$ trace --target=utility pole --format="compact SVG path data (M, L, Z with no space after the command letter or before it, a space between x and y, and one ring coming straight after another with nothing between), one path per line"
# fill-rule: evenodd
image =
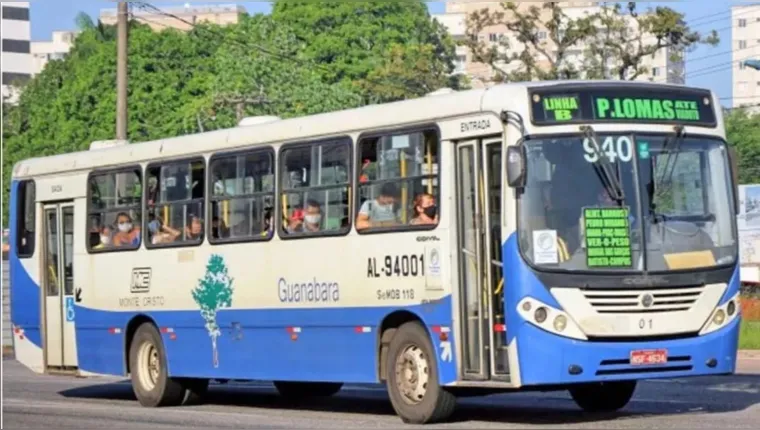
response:
M128 38L128 2L121 0L118 4L118 9L117 18L118 22L117 61L117 100L116 123L116 140L123 140L127 139L127 72Z

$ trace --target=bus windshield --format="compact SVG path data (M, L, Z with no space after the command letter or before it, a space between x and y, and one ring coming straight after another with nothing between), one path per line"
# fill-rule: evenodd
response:
M737 256L737 242L733 214L733 196L727 151L723 141L715 138L681 136L674 134L601 134L594 136L545 136L524 141L527 155L527 184L519 199L519 244L524 257L536 270L567 271L659 272L707 268L733 263ZM609 162L599 162L602 156Z

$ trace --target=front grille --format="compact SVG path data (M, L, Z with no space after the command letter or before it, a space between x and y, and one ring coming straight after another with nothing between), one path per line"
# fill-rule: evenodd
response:
M704 286L673 289L608 290L584 290L583 294L594 310L601 314L646 313L655 313L689 311L703 292Z
M649 366L645 365L639 366L631 366L628 359L622 359L604 360L600 362L600 366L596 372L597 376L623 375L640 374L670 372L681 372L693 370L692 356L675 356L669 357L666 364Z

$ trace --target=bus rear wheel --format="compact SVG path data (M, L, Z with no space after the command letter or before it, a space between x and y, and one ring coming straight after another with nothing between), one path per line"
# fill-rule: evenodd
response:
M387 379L386 384L390 399L394 409L404 423L413 424L423 424L437 422L448 419L454 411L456 404L456 397L439 385L437 364L435 352L430 338L422 325L416 322L412 322L401 325L391 340L388 351L386 366Z
M615 412L625 407L632 398L636 388L636 381L615 381L609 382L582 384L576 386L570 387L569 391L573 399L580 408L587 412Z
M337 383L321 382L322 383L313 382L275 381L274 385L278 392L284 397L291 399L299 399L313 397L328 397L338 393L341 389L343 385L342 383Z
M185 399L186 391L180 381L169 377L168 372L166 355L162 340L158 331L151 323L144 323L137 330L131 342L129 358L132 385L135 396L141 405L147 407L172 406L179 406Z

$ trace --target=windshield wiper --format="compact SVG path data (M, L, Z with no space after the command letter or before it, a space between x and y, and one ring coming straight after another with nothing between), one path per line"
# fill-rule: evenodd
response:
M583 125L585 126L580 126L580 130L583 134L583 136L589 140L597 156L597 163L605 183L605 187L611 197L618 202L622 202L625 198L624 191L612 164L607 157L602 151L602 149L598 142L596 133L592 127Z
M668 151L664 164L663 172L657 181L655 167L652 171L652 185L648 187L647 191L649 200L649 211L655 225L659 221L666 221L667 217L663 214L656 213L656 205L654 202L654 195L656 190L658 194L667 194L672 187L672 176L680 153L680 149L685 136L684 126L678 125L674 127L674 135L668 137L663 144L662 148L662 152ZM673 145L672 149L669 148Z
M674 149L668 151L664 169L660 183L666 185L670 185L672 177L680 152L680 148L685 137L684 126L678 124L674 129L674 135L669 137L663 144L662 151L667 151L672 143ZM673 159L672 167L670 164L671 159ZM667 181L662 181L666 178L667 176ZM672 156L675 152L675 157ZM669 172L668 167L670 167Z

